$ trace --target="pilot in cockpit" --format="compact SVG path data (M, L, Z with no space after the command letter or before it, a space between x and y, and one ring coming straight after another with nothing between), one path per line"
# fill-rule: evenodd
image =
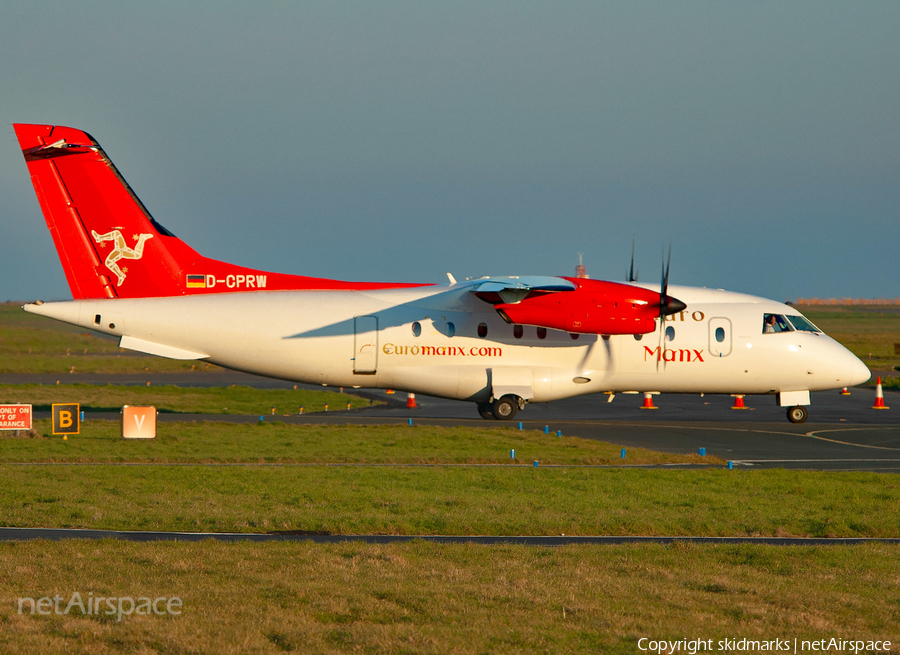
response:
M763 333L767 334L770 333L778 333L791 331L791 329L788 325L784 317L780 315L770 314L764 314Z

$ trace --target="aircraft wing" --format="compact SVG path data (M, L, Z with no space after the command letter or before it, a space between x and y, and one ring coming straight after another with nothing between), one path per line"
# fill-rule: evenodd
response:
M546 293L572 291L577 290L577 285L569 280L560 277L546 276L510 276L506 277L486 277L466 281L461 284L470 286L472 292L481 299L492 304L517 304L526 298L534 292Z

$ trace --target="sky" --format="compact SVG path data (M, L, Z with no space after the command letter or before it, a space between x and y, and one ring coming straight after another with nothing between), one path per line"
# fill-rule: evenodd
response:
M431 282L485 275L573 275L579 252L593 278L624 280L634 239L641 282L659 280L662 250L672 243L671 283L731 289L785 301L801 297L900 297L900 2L599 2L298 2L54 2L6 0L0 25L0 301L71 298L12 129L13 122L65 125L91 132L156 219L205 256L269 271L364 281Z

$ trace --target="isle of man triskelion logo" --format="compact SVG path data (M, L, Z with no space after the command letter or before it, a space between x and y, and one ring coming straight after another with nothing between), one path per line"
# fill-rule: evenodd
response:
M107 241L113 241L115 247L107 256L105 262L106 267L118 277L117 286L121 286L125 280L128 269L119 267L118 262L122 259L138 260L142 258L145 241L153 237L153 234L136 234L132 236L136 242L134 248L129 248L119 229L115 229L105 234L101 235L92 230L92 237L104 249Z

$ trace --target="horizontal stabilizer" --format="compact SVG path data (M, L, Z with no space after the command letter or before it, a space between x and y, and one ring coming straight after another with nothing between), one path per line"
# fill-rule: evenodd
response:
M153 355L179 360L197 360L207 358L209 355L194 352L129 336L122 336L119 345L122 348Z

